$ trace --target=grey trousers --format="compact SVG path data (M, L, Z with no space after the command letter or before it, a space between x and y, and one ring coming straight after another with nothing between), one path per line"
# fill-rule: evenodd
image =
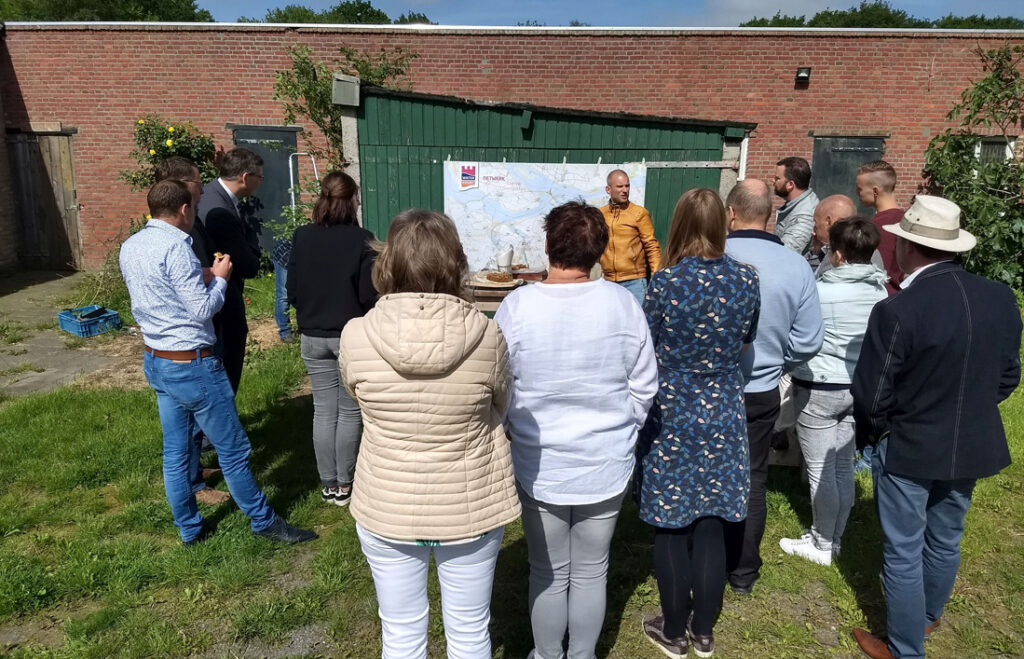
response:
M340 339L308 336L301 334L301 354L310 378L314 408L313 421L313 442L319 476L324 487L350 486L353 480L362 427L361 414L358 405L352 399L341 382L338 358Z
M594 659L596 646L604 620L606 604L606 585L610 545L625 491L598 503L574 506L549 504L533 500L517 483L530 564L529 605L535 648L530 656L539 659ZM568 629L569 637L568 656L563 652L563 640Z
M829 550L840 543L855 500L854 462L855 458L855 429L853 415L853 399L849 389L837 390L811 389L797 384L794 388L794 403L798 412L797 435L806 465L810 490L813 520L811 534L818 549Z

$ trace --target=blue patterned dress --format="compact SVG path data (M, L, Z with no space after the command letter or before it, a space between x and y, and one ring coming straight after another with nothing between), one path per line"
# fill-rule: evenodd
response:
M644 305L659 365L659 392L637 443L637 490L640 515L645 522L663 528L683 528L704 516L717 516L732 522L746 518L749 492L749 459L740 358L743 344L754 340L760 305L758 278L753 268L726 256L715 259L683 258L678 264L653 274Z

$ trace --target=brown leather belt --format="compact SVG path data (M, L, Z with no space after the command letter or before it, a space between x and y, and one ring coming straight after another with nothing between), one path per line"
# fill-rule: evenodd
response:
M149 353L156 357L176 361L191 361L197 358L197 352L199 357L203 358L213 356L213 348L204 348L196 350L186 351L170 351L153 349L148 346L144 346L145 352Z

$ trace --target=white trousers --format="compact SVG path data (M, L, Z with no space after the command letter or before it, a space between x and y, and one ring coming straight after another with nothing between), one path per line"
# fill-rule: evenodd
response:
M490 605L495 567L503 536L503 528L493 530L474 542L452 546L432 547L392 543L377 537L357 525L357 532L363 552L371 569L377 595L383 636L382 659L427 659L428 609L427 578L430 555L434 554L440 585L443 617L448 659L490 659L492 655L489 631Z

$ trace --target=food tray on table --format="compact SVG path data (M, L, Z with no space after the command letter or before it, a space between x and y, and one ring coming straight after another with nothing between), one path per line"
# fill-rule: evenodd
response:
M473 288L483 289L504 290L511 289L523 284L523 280L514 278L510 273L503 273L492 271L481 271L472 275L469 280L469 286Z

